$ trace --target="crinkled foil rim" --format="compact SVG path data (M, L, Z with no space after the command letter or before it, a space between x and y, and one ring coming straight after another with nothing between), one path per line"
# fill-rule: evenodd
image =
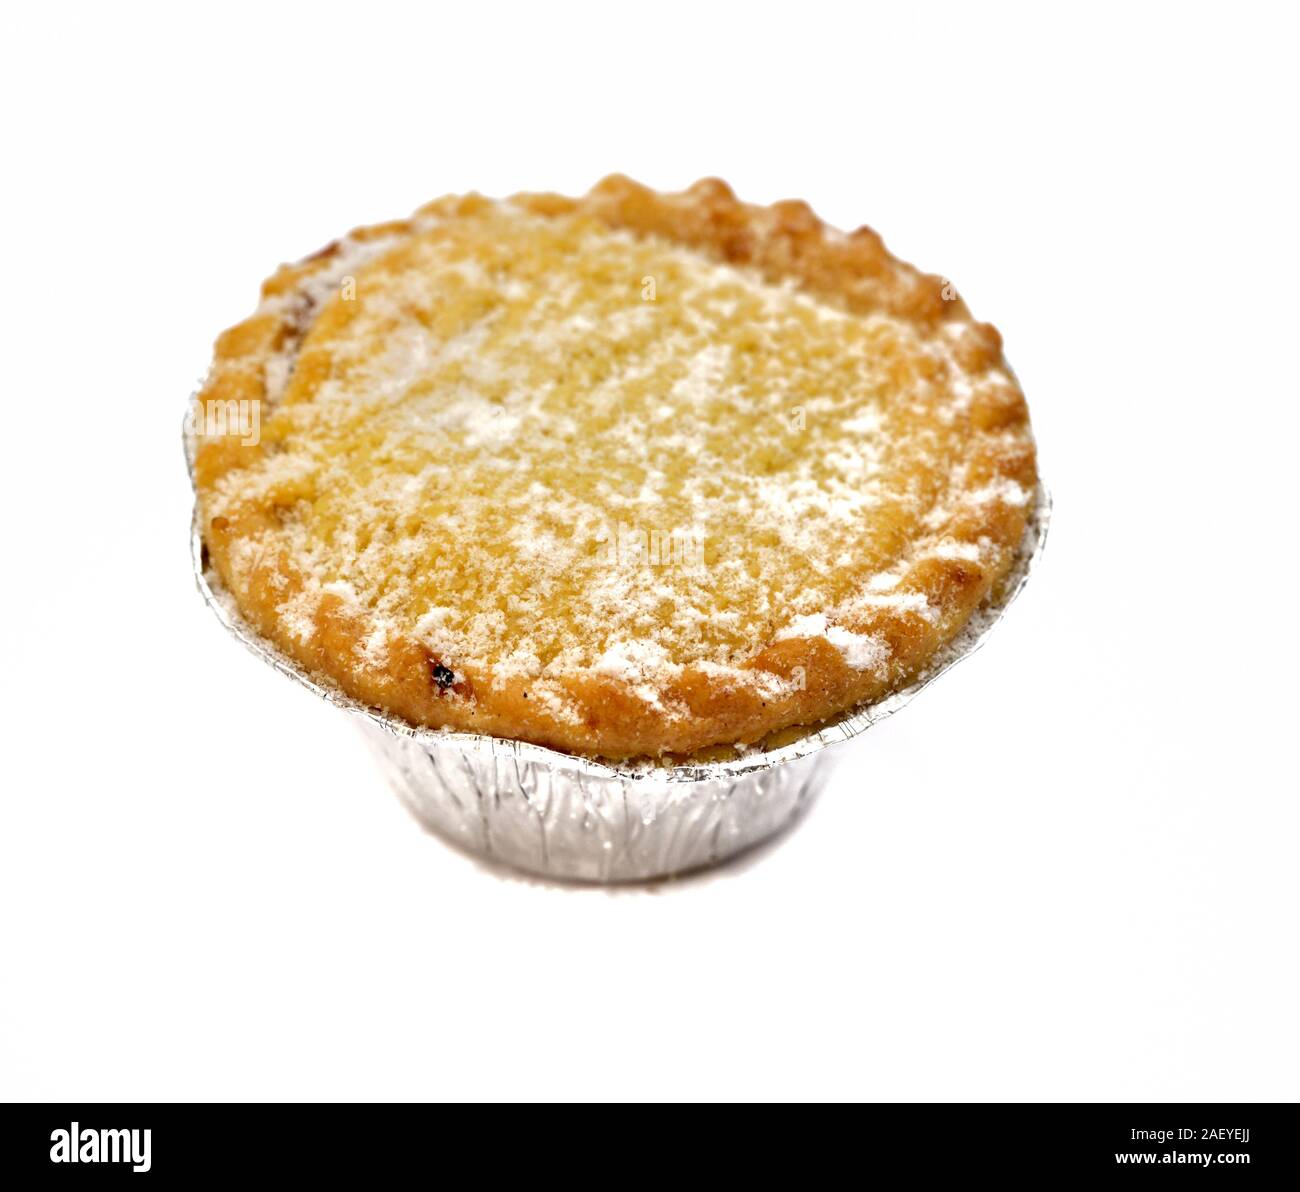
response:
M614 764L521 741L450 730L423 728L354 700L340 690L316 679L246 623L215 575L205 569L197 499L192 514L191 555L197 586L209 608L236 639L267 663L336 706L359 715L395 735L418 739L425 745L495 753L508 750L514 757L596 777L679 783L738 778L783 763L789 762L851 739L898 711L934 680L980 647L1022 589L1045 548L1051 514L1051 497L1040 480L1015 563L996 596L977 609L961 632L938 653L928 669L908 686L774 749L748 751L726 761L661 765L648 760ZM192 487L195 445L188 417L183 438Z

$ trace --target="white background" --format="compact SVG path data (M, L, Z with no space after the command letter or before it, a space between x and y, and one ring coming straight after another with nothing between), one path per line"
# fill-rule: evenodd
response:
M820 6L657 5L278 8L269 4L11 11L1 53L4 122L4 732L0 806L0 1094L12 1098L512 1098L1293 1099L1300 1096L1295 684L1298 252L1294 44L1282 6L1080 10ZM582 190L616 168L665 189L718 173L750 201L800 196L841 227L870 222L897 254L954 279L974 311L998 324L1030 402L1057 513L1043 568L984 650L854 747L808 820L776 846L707 878L619 891L559 887L488 871L422 832L383 785L361 740L341 715L265 667L227 637L195 595L187 553L190 499L179 422L218 331L248 313L265 274L356 224L398 215L445 191Z

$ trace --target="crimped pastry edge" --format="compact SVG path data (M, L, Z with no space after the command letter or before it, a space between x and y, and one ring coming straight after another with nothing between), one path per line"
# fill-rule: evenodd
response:
M1025 510L996 501L966 512L944 535L958 543L992 542L997 549L992 567L957 559L922 558L906 578L910 590L921 592L938 614L932 625L895 610L876 610L865 619L838 622L849 631L885 638L892 652L886 676L852 670L825 637L788 638L759 649L751 664L787 676L800 666L814 680L788 698L756 706L757 698L712 688L706 676L688 674L682 688L663 693L692 709L686 723L670 721L607 675L568 683L569 695L585 713L577 727L556 721L517 693L475 681L473 699L450 702L429 678L428 651L416 642L392 651L388 674L367 673L354 666L355 646L370 634L363 618L322 601L313 638L303 643L284 631L274 614L274 603L234 584L226 549L233 537L251 528L222 526L199 516L217 571L251 626L309 672L323 676L365 705L379 707L413 725L526 741L578 754L618 757L697 754L703 748L760 742L793 727L827 722L904 689L927 669L1011 569L1025 529ZM723 183L709 178L678 194L661 194L617 176L600 184L582 199L525 193L508 200L538 214L591 214L612 226L698 248L724 261L755 267L771 280L787 279L852 311L880 310L930 326L961 319L969 325L958 346L967 367L1001 368L1011 375L994 328L973 322L961 300L943 301L941 278L922 274L891 256L868 228L847 235L827 226L799 201L760 207L740 203ZM294 304L286 301L278 314L261 311L220 337L215 362L250 366L215 371L198 400L257 397L266 392L257 362L305 329L294 324ZM1024 451L988 476L1035 492L1038 478L1023 397L1013 409L993 411L1000 430L1023 431ZM346 238L355 245L411 234L422 215L451 219L485 201L474 196L452 197L430 203L410 219L359 229ZM338 242L295 265L283 267L263 286L263 298L293 295L307 280L328 270L340 247ZM195 452L195 477L199 492L242 460L237 444L208 441ZM282 574L293 575L292 559L276 559Z

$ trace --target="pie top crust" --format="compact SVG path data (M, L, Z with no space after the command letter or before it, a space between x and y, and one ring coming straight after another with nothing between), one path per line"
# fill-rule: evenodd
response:
M869 228L846 234L825 226L803 202L744 205L717 179L668 195L613 176L579 199L547 194L440 198L406 220L361 229L266 281L257 312L222 335L197 407L195 472L202 534L215 568L245 620L306 668L359 700L421 725L475 731L602 757L677 755L762 742L790 726L819 723L909 683L1010 570L1038 481L1027 409L992 326L974 321L949 283L895 260Z

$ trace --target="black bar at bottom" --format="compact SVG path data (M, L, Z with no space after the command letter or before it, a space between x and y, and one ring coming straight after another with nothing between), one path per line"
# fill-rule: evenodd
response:
M409 1179L416 1170L436 1186L481 1155L484 1179L500 1179L503 1159L517 1161L521 1175L584 1182L621 1182L623 1169L675 1182L688 1173L696 1180L712 1167L732 1180L756 1158L804 1165L810 1177L834 1158L868 1179L903 1168L919 1177L1023 1176L1043 1181L1075 1176L1145 1180L1174 1176L1211 1184L1244 1178L1293 1179L1300 1150L1300 1112L1294 1104L861 1105L807 1127L787 1118L770 1126L757 1120L755 1107L738 1114L718 1105L690 1105L688 1134L675 1140L653 1109L614 1107L610 1127L599 1122L600 1107L520 1114L503 1105L477 1111L471 1137L454 1123L453 1107L424 1105L154 1104L11 1105L0 1107L0 1179L19 1173L25 1182L10 1187L110 1178L245 1179L278 1175L364 1181Z

